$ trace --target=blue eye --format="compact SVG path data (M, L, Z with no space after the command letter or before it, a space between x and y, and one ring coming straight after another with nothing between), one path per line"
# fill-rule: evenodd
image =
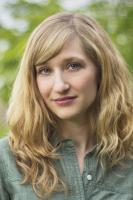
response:
M40 74L45 75L49 75L51 71L48 67L43 67L39 69L38 72Z
M79 63L70 63L67 65L67 69L71 71L76 71L80 69L81 68L81 64Z

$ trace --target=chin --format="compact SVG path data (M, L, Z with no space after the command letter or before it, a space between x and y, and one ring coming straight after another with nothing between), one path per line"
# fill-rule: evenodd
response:
M79 113L70 113L62 112L64 113L59 113L57 114L56 112L56 115L59 119L64 120L72 120L77 119L77 115L79 118Z
M62 120L69 120L75 117L72 115L57 115L58 118Z

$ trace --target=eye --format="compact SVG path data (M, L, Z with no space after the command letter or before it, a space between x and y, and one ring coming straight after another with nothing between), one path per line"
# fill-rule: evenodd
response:
M51 69L49 67L45 66L46 67L43 67L37 70L37 73L43 75L49 75L51 73Z
M80 69L81 68L81 64L79 63L70 63L67 65L67 69L71 71L76 71Z

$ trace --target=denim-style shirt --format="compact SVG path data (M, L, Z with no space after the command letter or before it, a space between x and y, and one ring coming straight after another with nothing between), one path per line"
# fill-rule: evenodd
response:
M60 146L59 150L58 150L61 156L61 159L55 161L55 166L60 176L67 184L70 191L66 197L64 192L54 192L48 200L133 200L133 161L131 160L126 161L126 168L116 167L109 171L103 174L103 171L95 156L96 147L91 150L86 156L84 160L84 170L82 176L81 176L77 159L75 150L75 146L71 140L64 140ZM20 183L22 176L18 169L16 165L15 159L11 151L9 146L7 137L0 139L0 200L39 200L39 199L34 192L30 184L20 185Z

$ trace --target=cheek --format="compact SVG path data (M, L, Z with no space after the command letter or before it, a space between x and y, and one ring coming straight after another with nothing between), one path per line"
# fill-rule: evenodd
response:
M45 81L40 78L40 80L38 77L37 81L37 85L40 93L44 100L47 96L48 96L50 88L49 89L49 84Z
M74 80L73 84L74 84L76 89L82 91L87 91L96 90L97 86L97 79L95 75L86 75L88 74L85 75L81 77L79 78L81 79Z
M82 81L81 85L82 84L81 88L82 96L84 99L84 105L86 105L91 106L91 105L94 101L96 99L97 93L97 80L95 76L91 77L87 80Z

